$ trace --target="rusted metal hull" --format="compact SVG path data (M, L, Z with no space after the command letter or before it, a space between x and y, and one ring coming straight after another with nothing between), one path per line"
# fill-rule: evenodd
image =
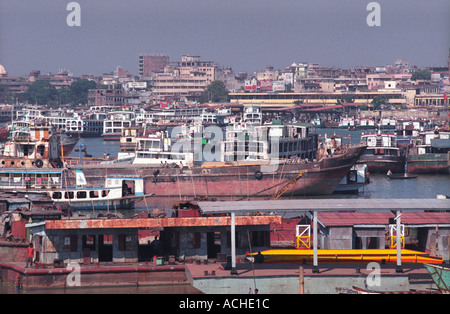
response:
M417 174L449 174L449 154L409 154L407 161L407 167L408 173Z
M367 155L363 155L358 161L359 164L367 164L369 172L374 173L387 173L390 169L392 173L403 173L405 168L405 161L403 157L399 156L385 156Z
M341 180L348 172L365 149L365 146L356 146L351 148L345 153L337 155L324 157L319 162L306 162L302 160L297 163L292 162L278 165L275 170L268 171L260 164L244 162L237 164L217 163L206 166L180 169L176 168L136 168L130 167L98 168L83 168L87 181L96 184L96 180L103 178L107 174L132 174L141 176L145 178L145 194L153 193L155 197L177 197L234 199L266 197L270 197L280 191L284 186L297 177L300 172L304 172L303 176L291 187L285 192L283 196L324 195L332 194Z

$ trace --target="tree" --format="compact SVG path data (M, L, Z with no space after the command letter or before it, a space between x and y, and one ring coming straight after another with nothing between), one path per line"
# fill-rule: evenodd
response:
M58 99L58 93L55 87L47 81L43 80L39 80L34 82L33 82L25 93L25 99L29 102L35 104L41 105L45 105Z
M353 96L351 95L345 95L337 99L337 104L340 105L342 103L354 103L354 101L355 101Z
M216 80L211 83L205 90L200 97L199 101L202 102L227 102L228 100L228 90L227 90L224 82L222 81L218 81Z
M421 70L414 72L411 77L411 80L430 80L431 78L431 72L427 70Z
M84 104L83 105L88 103L88 90L91 89L95 89L96 87L96 82L85 79L81 79L72 83L69 88L69 102L74 106L76 106L80 104Z
M380 110L385 105L389 105L389 98L386 96L378 96L374 97L371 103L373 106L373 110Z
M5 103L7 104L11 104L15 101L14 100L10 91L8 88L8 87L2 85L1 87L0 85L0 102L1 104Z

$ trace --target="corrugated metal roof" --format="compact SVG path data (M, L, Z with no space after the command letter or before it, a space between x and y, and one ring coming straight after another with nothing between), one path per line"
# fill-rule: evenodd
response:
M396 218L393 214L389 212L375 213L353 212L339 213L327 212L323 212L318 214L318 219L323 225L328 226L343 226L366 225L385 225L389 224L389 218Z
M366 225L389 225L389 218L395 218L394 214L390 212L379 212L375 213L359 212L341 212L337 213L331 212L322 212L318 214L318 219L324 226L343 226ZM401 215L401 223L407 225L450 225L450 212L406 212Z
M202 211L206 213L223 212L241 212L264 211L268 212L275 211L346 211L389 211L393 210L410 211L437 210L450 210L450 199L295 199L293 200L268 200L246 201L199 202L198 204Z

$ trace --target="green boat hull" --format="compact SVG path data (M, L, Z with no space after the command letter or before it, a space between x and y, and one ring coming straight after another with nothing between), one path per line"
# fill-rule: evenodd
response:
M448 268L441 266L429 264L424 264L425 267L436 285L441 293L450 294L450 268Z

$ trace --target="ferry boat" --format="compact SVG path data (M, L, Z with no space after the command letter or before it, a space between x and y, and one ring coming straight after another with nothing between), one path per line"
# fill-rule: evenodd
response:
M433 131L421 132L415 142L414 146L409 148L407 158L407 172L412 174L431 173L431 174L436 173L449 174L450 146L450 132L444 132L437 129Z
M104 121L107 117L107 113L92 113L81 116L78 116L68 120L67 119L65 133L70 136L77 137L98 137L102 135L104 126Z
M159 158L157 152L149 152L153 164L150 169L145 167L114 166L100 165L96 167L81 167L86 175L94 180L104 177L106 173L136 174L145 177L145 189L158 197L172 197L177 195L181 198L198 199L198 198L235 199L247 198L252 199L271 197L288 185L288 187L283 196L319 195L332 194L365 149L365 145L346 146L332 154L328 154L324 149L318 149L317 136L311 124L296 124L290 125L274 124L270 125L255 126L238 140L233 139L227 134L224 141L216 149L217 159L212 161L195 158L193 165L188 161L173 167L165 167L165 160L169 165L174 156L168 159L160 145L165 142L158 139L150 145L157 145L156 149L160 149ZM173 154L181 155L173 150ZM234 130L230 133L238 134Z
M400 148L407 148L413 145L416 139L421 132L432 129L432 123L428 120L420 119L412 120L407 120L399 119L396 124L395 133L397 136L397 143Z
M206 125L214 125L225 126L225 117L231 115L231 110L220 109L216 110L199 106L184 106L179 108L163 109L154 109L147 111L141 110L137 115L137 123L155 127L170 127L185 124L190 124L196 121Z
M97 187L79 186L78 184L82 183L86 184L84 174L77 169L77 186L74 186L46 191L56 205L68 205L77 210L103 210L126 209L133 209L136 202L141 201L144 197L144 179L135 177L124 177L114 176L105 178L105 182L103 186Z
M58 149L61 150L59 139L53 127L48 125L41 125L36 123L28 126L26 129L17 129L11 132L11 139L5 143L3 149L0 153L0 168L51 168L56 167L59 163L59 153Z
M352 130L356 129L356 125L355 118L351 116L352 117L346 116L341 116L340 118L339 125L338 127L342 129L347 129Z
M76 185L71 185L67 169L30 169L2 168L0 171L0 190L18 193L47 195L55 205L62 205L66 204L75 209L93 209L97 210L112 209L128 209L133 208L135 203L143 199L144 195L144 179L133 176L110 176L106 177L103 186L88 186L84 174L81 170L76 170Z
M360 118L358 121L358 128L361 129L374 129L375 127L375 120L372 118Z
M311 162L316 156L318 144L318 135L312 132L313 125L308 123L284 124L277 120L273 120L271 124L257 125L260 121L258 116L257 120L253 120L251 125L244 127L239 127L227 128L225 138L221 146L222 151L221 156L223 162L246 160L269 160L276 154L278 159L309 159Z
M391 118L381 118L379 122L379 129L382 130L393 130L395 129L397 125L397 121L395 119Z
M367 134L361 134L361 143L367 145L367 149L356 163L361 164L367 164L369 172L376 173L387 173L389 170L393 173L397 173L404 172L405 166L405 158L402 150L397 146L395 134L391 134L378 132L379 133Z
M105 141L119 141L122 134L122 129L130 127L135 126L135 112L128 110L115 110L110 112L104 122L103 132L101 136L102 136Z

